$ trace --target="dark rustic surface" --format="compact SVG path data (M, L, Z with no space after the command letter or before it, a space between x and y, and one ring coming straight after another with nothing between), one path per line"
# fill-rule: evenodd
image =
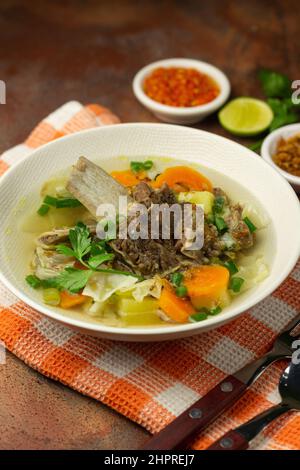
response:
M103 1L34 1L2 0L0 4L0 79L7 83L7 105L0 105L0 152L22 141L38 121L66 101L75 99L85 103L92 102L104 104L117 113L124 122L157 120L134 99L131 90L131 81L138 68L152 61L173 56L200 59L214 63L227 73L233 86L233 95L249 95L260 96L256 74L257 69L262 66L285 72L293 79L300 79L299 28L299 0L211 0L207 2L198 0L156 1L111 0ZM0 365L0 449L76 449L134 449L143 444L148 437L145 431L102 405L40 376L8 353L6 365ZM226 135L213 116L197 127Z

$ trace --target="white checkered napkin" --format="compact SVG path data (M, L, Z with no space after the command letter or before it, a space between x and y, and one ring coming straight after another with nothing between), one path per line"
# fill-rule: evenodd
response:
M59 108L45 118L37 126L30 134L24 143L19 144L3 153L0 162L0 176L9 167L21 160L32 152L32 150L40 146L64 135L70 134L85 129L95 127L99 127L120 122L118 118L111 111L104 107L94 104L84 106L80 103L76 101L70 101Z

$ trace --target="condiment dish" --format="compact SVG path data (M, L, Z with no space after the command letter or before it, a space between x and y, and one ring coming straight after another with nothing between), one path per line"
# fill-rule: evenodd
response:
M230 94L230 82L224 73L216 67L208 63L193 59L179 58L173 58L154 62L142 68L135 76L133 82L133 91L139 102L154 114L159 119L165 122L177 124L193 124L198 122L219 109L226 101ZM220 88L220 92L217 97L210 102L202 105L190 107L178 107L162 104L150 98L144 91L143 85L146 77L154 70L159 67L175 67L192 68L209 76L213 79Z
M283 170L274 162L273 157L276 151L277 146L281 138L287 139L291 137L300 132L300 123L284 126L276 130L271 133L264 139L261 150L261 154L262 158L276 169L293 187L297 193L300 193L300 177L291 174Z

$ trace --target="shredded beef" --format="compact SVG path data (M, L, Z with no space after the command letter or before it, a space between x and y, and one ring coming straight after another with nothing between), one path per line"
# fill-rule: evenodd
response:
M152 276L156 273L165 274L184 267L191 264L209 264L214 257L221 257L226 249L226 245L214 224L205 220L204 229L204 244L201 250L184 250L184 236L179 240L174 238L174 227L171 219L171 237L167 240L152 240L150 235L148 239L117 239L110 242L111 246L116 253L116 257L115 261L116 265L122 263L127 265L135 272L141 274L146 277ZM228 231L234 241L233 251L238 251L242 249L248 248L253 245L253 234L251 234L248 227L242 219L242 209L239 204L231 205L225 193L219 188L215 188L214 191L215 196L222 196L227 207L227 216L224 218L228 227ZM141 182L133 189L132 194L134 201L145 205L148 210L148 215L152 204L166 204L171 205L177 203L176 197L173 191L165 184L158 190L152 189L147 183Z
M171 190L167 184L163 184L161 188L157 190L153 190L147 183L143 182L134 187L132 195L135 201L139 203L143 204L148 208L153 204L161 204L166 203L171 205L177 202L174 192Z
M232 237L235 242L235 251L237 251L250 248L252 245L253 247L254 237L252 233L251 233L247 224L243 221L242 214L243 209L240 204L236 204L231 206L230 214L225 218L225 220L228 226L228 231Z
M134 240L130 238L125 240L119 239L112 241L111 245L117 254L116 262L122 257L128 265L144 276L150 276L158 272L163 273L171 271L182 263L182 256L176 245L177 240L173 238L174 231L172 221L170 228L171 235L170 239L165 240L161 239L157 240L147 239L140 239ZM150 216L150 208L152 204L166 204L171 205L177 203L175 195L171 189L165 183L159 190L154 190L144 182L140 182L133 190L132 195L135 201L145 205L149 211Z

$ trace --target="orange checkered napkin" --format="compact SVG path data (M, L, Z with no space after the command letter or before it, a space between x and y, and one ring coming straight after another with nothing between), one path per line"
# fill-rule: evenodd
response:
M140 424L153 433L158 431L212 388L228 374L233 373L251 360L267 351L278 334L300 309L300 262L290 277L269 297L233 322L204 334L181 340L158 343L121 343L98 339L80 334L45 317L14 297L4 286L0 286L0 338L8 349L30 366L43 374L108 405L124 415ZM9 166L30 153L32 149L62 135L85 128L120 122L110 111L96 105L83 106L76 102L69 102L53 113L37 126L26 141L3 154L0 166L2 173ZM195 449L203 449L225 432L279 401L277 382L286 363L282 362L272 366L238 402L235 406L225 413L200 436L195 444ZM265 431L253 444L257 449L300 449L300 414L295 413L280 418Z

